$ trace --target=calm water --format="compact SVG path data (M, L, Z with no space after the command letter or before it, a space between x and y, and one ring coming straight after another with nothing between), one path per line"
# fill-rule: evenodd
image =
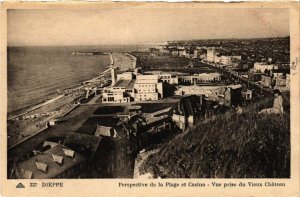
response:
M72 51L89 51L94 50L120 52L140 49L142 47L132 46L103 46L99 47L81 46L71 46L67 47L8 47L8 113L10 113L37 104L52 97L57 96L57 89L61 90L75 85L85 80L95 77L108 66L110 60L107 55L85 56L77 56L71 55Z

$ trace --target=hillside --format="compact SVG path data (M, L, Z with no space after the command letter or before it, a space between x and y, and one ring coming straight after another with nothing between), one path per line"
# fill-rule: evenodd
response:
M150 156L141 166L140 171L141 174L151 172L155 177L172 178L256 178L286 178L290 177L290 130L289 99L289 95L283 95L284 101L285 114L281 116L279 115L258 115L257 112L261 109L272 105L272 98L262 100L254 103L245 108L243 114L238 114L234 111L218 115L213 120L200 123L196 126L186 133L182 133L163 145L158 153Z

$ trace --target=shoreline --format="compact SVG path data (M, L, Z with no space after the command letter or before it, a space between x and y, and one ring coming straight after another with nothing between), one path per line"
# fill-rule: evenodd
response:
M10 112L7 112L7 121L12 120L25 115L39 108L56 101L64 97L66 95L64 94L69 94L75 91L79 91L85 88L89 83L93 83L104 78L104 74L110 73L110 68L111 67L107 68L103 71L98 73L98 76L95 77L91 79L85 80L80 81L73 85L65 88L62 91L63 93L59 95L54 97L50 97L36 104L30 105L26 107ZM125 53L117 53L115 54L120 54L128 56L133 60L132 62L134 66L130 66L134 68L136 67L136 62L137 58L128 52ZM53 92L48 94L48 95L52 95L56 93L54 92ZM108 54L103 54L106 55L110 55Z
M69 94L76 91L79 91L90 83L94 83L93 82L102 78L103 78L103 75L107 73L110 69L110 68L98 73L98 74L99 75L91 79L85 80L80 81L75 83L74 85L67 87L62 90L63 93L53 97L52 95L56 93L56 92L49 93L48 95L50 95L49 98L46 99L36 104L30 105L26 107L16 110L15 110L11 112L7 112L7 121L13 120L23 116L33 111L46 105L56 101L64 97L66 95L64 94Z
M29 107L21 112L16 114L7 115L7 122L11 122L8 125L8 136L10 136L10 139L8 143L8 147L14 147L26 140L32 138L38 133L43 132L46 127L45 127L50 120L56 119L60 119L80 105L77 101L81 98L85 97L85 93L87 89L91 89L106 86L109 79L110 72L111 68L109 67L91 79L80 81L82 82L77 83L70 87L63 89L61 94L43 101L42 102ZM122 67L127 70L131 67L136 65L136 58L130 55L130 60L125 63ZM119 57L122 56L128 57L130 54L121 53L117 53Z

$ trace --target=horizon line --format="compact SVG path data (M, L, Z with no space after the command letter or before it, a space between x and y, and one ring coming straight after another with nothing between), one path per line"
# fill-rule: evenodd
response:
M27 47L25 46L32 47L50 47L69 46L121 46L132 45L155 44L159 44L163 43L170 42L195 41L214 40L239 40L264 39L284 38L290 37L290 35L285 35L287 36L266 37L262 37L244 38L216 38L198 39L179 40L178 40L156 41L158 42L148 42L130 43L122 43L118 44L114 43L108 44L74 44L56 45L17 45L7 45L7 47Z

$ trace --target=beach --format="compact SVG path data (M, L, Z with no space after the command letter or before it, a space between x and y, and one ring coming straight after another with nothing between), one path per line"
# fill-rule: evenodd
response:
M92 89L96 87L101 87L107 84L107 80L110 74L109 69L110 64L108 55L78 56L72 54L71 49L65 51L59 56L57 52L53 52L54 49L45 49L48 53L49 57L39 58L48 60L52 57L55 59L61 59L63 55L68 60L74 63L71 58L77 59L77 63L84 66L74 65L68 62L63 64L58 73L53 71L53 77L47 71L47 77L43 74L39 74L40 70L32 69L28 80L23 78L26 81L31 81L33 85L26 87L29 82L21 84L20 73L12 73L13 68L9 69L9 74L8 101L8 144L11 146L25 139L38 132L40 132L48 126L49 121L62 117L67 113L77 107L79 101L85 98L87 89ZM119 73L133 67L133 59L129 54L119 53L113 53L115 66L120 68ZM45 66L46 71L58 69L57 67L50 67L57 64L53 63ZM29 49L29 51L38 53L36 55L40 56L37 48ZM37 76L41 78L37 80L41 83L33 82L33 76ZM51 83L52 88L44 88ZM76 66L76 70L67 67ZM34 97L31 101L31 95L36 95L37 98ZM16 84L23 86L18 88ZM14 53L21 53L18 50ZM74 76L65 76L69 74ZM53 81L46 80L50 78ZM22 95L17 98L16 95ZM62 82L58 83L59 79ZM71 70L71 72L66 72Z

